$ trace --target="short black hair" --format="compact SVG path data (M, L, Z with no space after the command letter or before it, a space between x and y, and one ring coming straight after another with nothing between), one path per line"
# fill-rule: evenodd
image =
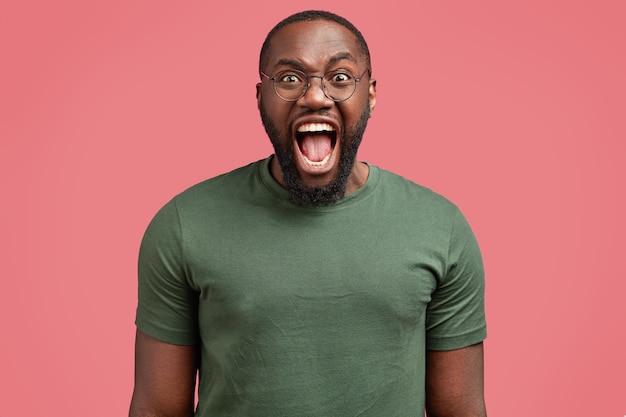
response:
M324 20L338 23L350 31L355 35L359 49L366 61L367 67L371 72L371 60L368 46L362 34L353 24L343 17L327 11L317 10L308 10L293 14L284 19L274 26L267 35L260 52L259 65L259 71L262 71L267 63L267 52L269 48L271 40L278 30L290 24L298 22L308 22Z

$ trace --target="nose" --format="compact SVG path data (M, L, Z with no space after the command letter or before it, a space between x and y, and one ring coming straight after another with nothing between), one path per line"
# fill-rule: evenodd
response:
M322 82L323 77L319 76L308 76L308 84L305 93L298 101L301 106L316 110L330 107L334 104L333 100L326 96L324 91L323 80Z

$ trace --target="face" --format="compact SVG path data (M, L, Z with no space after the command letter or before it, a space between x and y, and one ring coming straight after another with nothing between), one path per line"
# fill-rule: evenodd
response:
M279 30L272 39L263 72L271 76L285 70L299 70L310 76L321 76L330 71L344 70L357 77L365 72L352 97L342 102L335 102L324 95L319 78L309 78L310 86L303 97L293 102L286 102L275 94L271 80L265 79L257 86L257 99L263 123L273 145L276 156L272 161L271 169L274 178L286 188L294 202L304 205L326 205L355 190L366 181L368 171L364 164L355 163L356 155L368 119L375 104L375 82L368 77L366 61L362 56L356 42L356 38L349 30L334 22L321 21L292 23Z

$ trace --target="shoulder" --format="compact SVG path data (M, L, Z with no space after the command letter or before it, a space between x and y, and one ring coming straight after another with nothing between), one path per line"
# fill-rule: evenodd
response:
M260 160L238 168L226 173L213 177L191 186L175 196L174 199L177 202L183 202L196 200L209 196L214 196L229 193L237 193L250 187L258 179L260 167L266 160Z
M459 213L459 209L453 202L443 195L400 175L378 167L373 167L379 171L379 189L385 198L393 202L399 209L403 207L408 211L427 216L455 218Z
M260 160L238 168L226 173L213 177L191 186L173 197L168 204L174 205L181 216L196 216L200 210L206 214L216 210L221 212L229 207L243 207L253 204L253 200L258 200L266 194L261 178L260 172L267 160Z
M174 196L159 209L151 221L152 227L160 224L162 229L185 228L185 225L192 227L209 219L218 219L227 213L239 210L243 207L249 206L253 194L261 192L259 185L260 181L258 173L264 160L261 160L208 179L193 185Z

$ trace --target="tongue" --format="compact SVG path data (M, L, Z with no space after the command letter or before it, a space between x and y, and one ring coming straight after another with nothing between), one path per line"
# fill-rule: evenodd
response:
M330 153L332 145L331 137L325 134L306 134L300 142L300 147L301 151L306 158L313 162L320 162Z

